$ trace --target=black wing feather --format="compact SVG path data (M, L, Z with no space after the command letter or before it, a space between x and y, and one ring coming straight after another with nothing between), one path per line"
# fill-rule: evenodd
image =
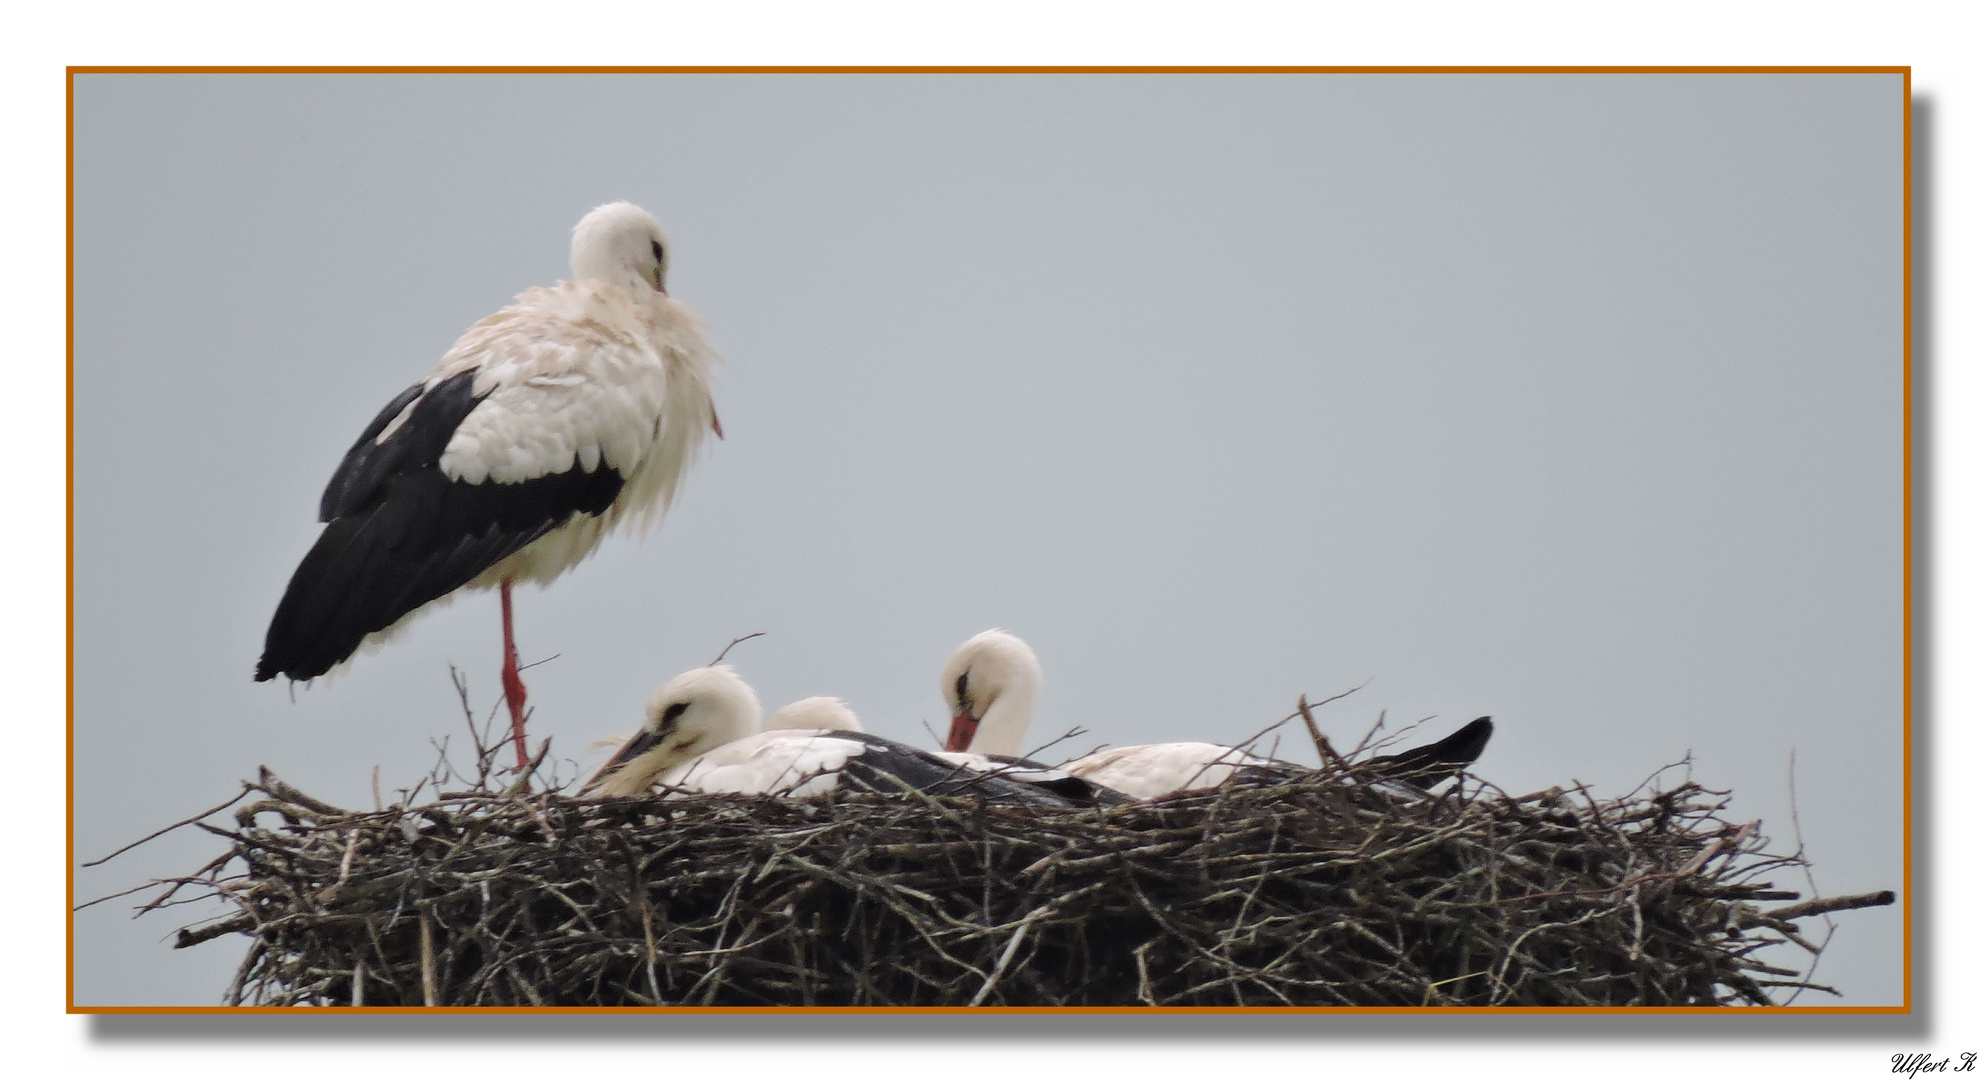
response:
M999 775L966 769L924 750L878 736L856 732L833 732L830 737L862 742L868 746L867 753L851 758L840 771L840 781L867 790L884 791L916 790L939 795L972 795L995 801L1016 801L1045 806L1067 806L1085 801L1069 798L1047 786L1013 780Z
M1479 758L1493 733L1491 717L1479 717L1443 740L1396 754L1372 758L1366 762L1366 767L1391 778L1404 780L1424 788L1440 783Z
M1071 802L1079 804L1122 805L1140 801L1119 791L1026 758L1004 755L984 755L995 763L1023 770L1032 770L1052 775L1042 779L1028 779L1020 781L1049 791Z
M424 383L415 384L389 402L352 445L326 486L319 508L319 521L326 523L355 512L374 496L387 478L415 469L435 465L458 426L486 395L474 395L472 388L478 370L469 370L446 379L427 392ZM392 436L380 444L375 441L381 430L416 400L412 413Z
M410 612L470 582L483 571L581 513L600 515L614 502L623 485L623 475L607 466L588 473L579 468L519 483L466 483L446 477L437 464L456 428L485 395L472 394L473 372L464 372L420 395L416 386L389 405L346 456L323 495L328 524L296 570L270 624L255 680L314 678L350 656L368 634L386 628ZM376 434L413 399L412 412L385 443L375 443Z

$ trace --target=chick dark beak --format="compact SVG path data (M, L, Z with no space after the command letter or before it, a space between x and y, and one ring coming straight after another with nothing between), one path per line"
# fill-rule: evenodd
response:
M592 790L606 778L623 768L626 764L658 746L664 739L653 731L642 729L638 734L624 743L618 750L584 785L579 794Z

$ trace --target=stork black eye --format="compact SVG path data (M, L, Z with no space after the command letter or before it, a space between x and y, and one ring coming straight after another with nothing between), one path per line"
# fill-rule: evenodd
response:
M662 245L657 241L651 241L651 248L656 263L663 265L664 261L664 251Z
M676 722L688 707L686 702L675 702L667 707L662 714L661 721L662 725L668 725Z
M957 701L965 705L968 700L967 686L968 682L968 674L964 671L956 680L955 688Z

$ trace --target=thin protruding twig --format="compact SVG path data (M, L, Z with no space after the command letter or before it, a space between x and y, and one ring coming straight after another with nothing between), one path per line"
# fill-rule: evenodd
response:
M725 647L719 653L707 666L711 667L720 663L734 646L757 637L765 636L766 632L755 632L734 639Z
M1080 726L1075 725L1062 734L1042 744L1021 756L1031 760L1039 760L1038 755L1052 747L1070 740L1077 739L1089 733Z
M1323 706L1342 699L1366 687L1374 679L1370 677L1356 686L1329 696L1309 706L1309 708L1314 710Z
M1366 752L1373 743L1376 735L1384 728L1386 716L1386 709L1381 709L1377 715L1375 723L1362 737L1359 743L1351 753L1352 757L1357 758Z
M192 824L233 805L248 794L252 789L251 785L243 783L241 791L230 799L198 814L157 830L98 859L82 863L82 867L94 867L106 863L119 855L176 829Z

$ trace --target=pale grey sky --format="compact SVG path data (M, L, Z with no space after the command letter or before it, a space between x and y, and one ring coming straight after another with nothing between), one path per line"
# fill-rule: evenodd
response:
M1798 822L1825 893L1901 887L1901 79L1897 76L267 76L87 76L76 91L76 842L87 859L223 798L261 762L328 800L367 804L373 764L389 788L412 783L458 723L446 662L466 668L482 706L496 695L498 608L482 594L427 616L341 679L295 692L249 679L274 601L315 534L314 504L343 449L383 403L429 368L461 330L523 288L565 277L569 227L594 204L626 197L657 213L673 237L672 293L701 312L727 362L715 389L728 440L711 445L663 529L619 538L551 589L518 594L518 635L537 709L533 730L569 753L632 728L652 687L755 630L730 658L771 707L811 693L844 696L876 732L920 743L945 722L934 680L945 654L974 631L1000 625L1030 640L1046 668L1037 740L1077 723L1097 742L1241 738L1313 698L1373 680L1319 719L1354 740L1380 710L1433 736L1487 712L1499 727L1477 773L1515 792L1582 780L1612 796L1692 750L1696 776L1790 847L1787 758L1796 749ZM242 952L228 942L171 952L172 917L131 920L116 902L77 916L78 1004L212 1004ZM1847 914L1818 974L1858 1005L1900 1002L1901 916L1881 909ZM188 830L76 877L82 899L204 863L216 841Z

